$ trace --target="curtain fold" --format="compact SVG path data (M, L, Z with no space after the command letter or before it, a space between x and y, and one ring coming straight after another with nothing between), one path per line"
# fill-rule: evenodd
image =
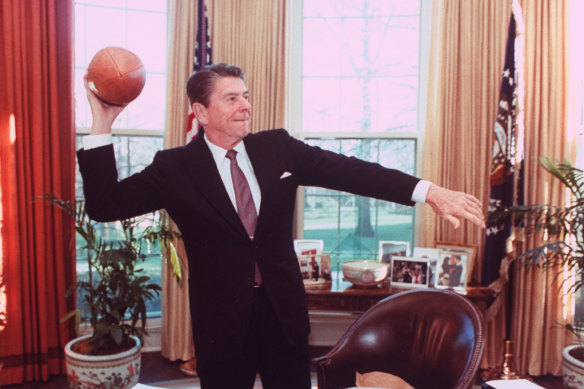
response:
M169 41L173 44L169 45L167 80L165 134L164 145L165 149L184 145L186 141L187 125L187 119L189 111L189 103L186 94L186 81L193 71L193 63L197 30L197 1L168 0L168 11ZM161 355L170 360L179 360L187 361L194 357L193 339L189 305L188 280L188 263L183 241L175 241L177 253L181 261L183 274L182 286L178 284L168 264L162 264L162 312Z
M0 262L5 294L0 294L0 306L5 314L6 325L0 332L0 360L3 364L0 384L16 384L25 381L47 380L51 374L64 374L64 346L74 335L72 321L60 324L59 319L74 308L74 301L64 299L66 290L75 280L74 234L73 221L47 203L34 199L49 191L65 199L74 200L74 143L72 54L73 40L73 1L53 0L10 1L2 0L0 4L0 101L0 151L1 241Z
M486 2L477 0L459 1L438 0L433 8L432 39L425 136L424 161L421 176L439 185L473 194L485 203L488 198L488 177L490 165L493 126L496 114L511 7L511 0L495 0ZM482 247L484 231L469 223L463 223L459 230L454 230L449 223L436 217L430 208L422 208L421 246L433 247L435 241L465 242L479 245L478 254L482 253ZM481 264L474 267L473 279L477 281Z
M211 42L214 63L225 62L240 66L246 74L246 83L251 93L252 116L251 123L252 132L270 128L284 127L285 93L285 1L243 2L235 0L207 0ZM169 0L169 11L170 44L167 92L167 112L165 138L165 148L183 145L185 141L189 106L185 91L186 81L192 72L197 25L197 3L177 0ZM193 356L192 337L188 305L188 290L187 271L185 271L185 281L182 287L177 285L167 266L163 266L163 306L162 355L172 360L188 360ZM178 251L180 258L187 259L183 244L179 242Z
M488 180L491 158L493 127L497 110L511 5L511 0L495 0L486 2L477 0L460 0L454 1L438 0L433 7L432 35L425 137L423 177L439 185L473 194L486 204L488 197ZM476 244L478 256L473 269L472 280L478 282L481 266L485 231L465 222L456 231L446 222L437 218L429 207L423 207L420 246L433 247L436 241L447 241ZM487 326L487 344L481 367L486 368L498 365L502 357L505 332L505 306L498 313Z
M213 50L213 63L226 62L242 67L246 75L246 83L249 90L252 109L251 128L253 132L274 128L280 128L284 126L286 99L285 93L286 81L285 73L286 69L285 53L286 45L286 25L285 16L287 3L283 0L263 1L207 0L211 31L211 39Z
M567 197L562 185L536 163L539 158L543 156L561 160L566 157L573 161L575 156L575 145L571 140L568 125L568 26L568 1L552 2L544 0L523 0L522 4L525 27L525 155L525 204L565 204ZM569 337L566 331L559 329L557 324L571 319L569 310L563 310L570 305L569 299L565 301L560 284L564 278L555 279L558 269L544 270L515 265L515 289L513 293L513 324L512 333L515 340L519 372L534 375L552 374L561 376L561 351ZM527 250L539 244L538 237L531 237L524 243L523 250Z
M440 185L471 193L487 205L489 176L494 125L502 73L508 22L511 14L511 0L494 0L486 2L477 0L438 0L434 7L428 99L425 139L423 177ZM548 202L562 204L558 183L550 183L550 177L537 164L536 160L541 156L560 158L573 155L568 146L567 125L567 91L566 2L521 1L525 23L525 150L526 204ZM520 373L539 375L548 373L559 374L560 352L565 335L553 328L553 323L562 320L562 295L552 283L554 272L543 273L540 269L531 269L515 264L515 290L505 292L513 295L512 335L515 345L517 366ZM478 244L478 260L473 271L473 280L480 280L484 248L484 231L466 223L457 231L437 219L426 206L422 211L421 245L432 247L435 241L454 241ZM487 345L481 368L493 367L502 364L506 306L502 306L498 315L487 325ZM533 247L535 242L531 238L521 250Z

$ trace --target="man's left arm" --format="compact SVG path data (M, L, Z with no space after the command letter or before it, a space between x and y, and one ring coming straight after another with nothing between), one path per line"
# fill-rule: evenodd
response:
M319 186L348 192L409 205L416 203L428 203L437 215L446 219L457 229L461 223L460 219L466 219L480 227L485 227L482 205L476 197L462 192L450 190L393 169L389 169L376 164L338 154L312 146L288 136L287 143L299 164L299 173L302 178L300 184L311 186Z

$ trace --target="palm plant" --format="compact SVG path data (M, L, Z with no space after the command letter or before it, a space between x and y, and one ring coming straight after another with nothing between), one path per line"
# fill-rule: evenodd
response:
M512 217L515 225L522 225L525 229L527 235L541 234L543 240L540 245L519 255L518 259L522 260L526 264L536 265L546 269L561 267L565 266L576 274L574 284L570 286L569 293L575 293L584 283L584 172L566 160L562 162L554 161L548 158L540 158L539 164L554 177L560 180L563 185L571 192L572 198L571 202L565 206L547 205L526 205L498 208L488 216L493 223L506 217Z
M85 252L88 271L88 280L78 280L67 292L68 297L79 291L87 307L87 312L74 311L65 316L63 320L76 316L78 321L88 321L93 330L90 340L91 347L90 354L109 354L113 350L125 347L131 344L130 335L137 336L142 341L145 334L146 314L146 302L155 298L162 290L158 284L150 282L150 277L144 274L139 265L144 261L151 245L160 245L161 252L165 251L178 282L181 282L181 268L172 239L180 237L179 233L171 229L159 213L128 219L121 220L122 234L120 239L109 240L102 237L99 232L99 223L91 220L85 210L84 202L80 200L73 202L60 199L48 193L43 198L59 208L74 219L76 233L83 241L82 246L76 248Z

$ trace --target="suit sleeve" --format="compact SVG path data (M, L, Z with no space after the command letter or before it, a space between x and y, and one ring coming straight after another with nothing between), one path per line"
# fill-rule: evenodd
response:
M80 171L83 181L83 189L85 197L85 205L88 215L94 220L102 222L119 220L155 211L164 207L161 194L161 188L165 185L162 181L164 173L157 153L154 159L153 163L140 172L118 182L118 176L113 145L108 145L89 150L80 149L77 153Z
M295 164L300 184L306 186L314 186L347 192L363 196L394 202L406 205L414 205L411 199L414 189L420 179L395 169L386 168L379 164L364 161L354 157L349 157L309 145L286 134L288 138L286 142L290 155L294 156Z

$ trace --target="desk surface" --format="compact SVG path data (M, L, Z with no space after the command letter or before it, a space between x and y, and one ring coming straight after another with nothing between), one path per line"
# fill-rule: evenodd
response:
M314 286L307 286L306 291L309 309L318 310L364 311L374 304L378 301L390 295L403 291L408 289L391 287L388 280L375 287L363 287L355 286L348 282L342 280L342 273L338 272L333 272L331 281L328 285ZM491 299L495 297L495 293L487 287L477 286L468 286L465 293L460 293L467 297L476 304L481 310L486 309Z

